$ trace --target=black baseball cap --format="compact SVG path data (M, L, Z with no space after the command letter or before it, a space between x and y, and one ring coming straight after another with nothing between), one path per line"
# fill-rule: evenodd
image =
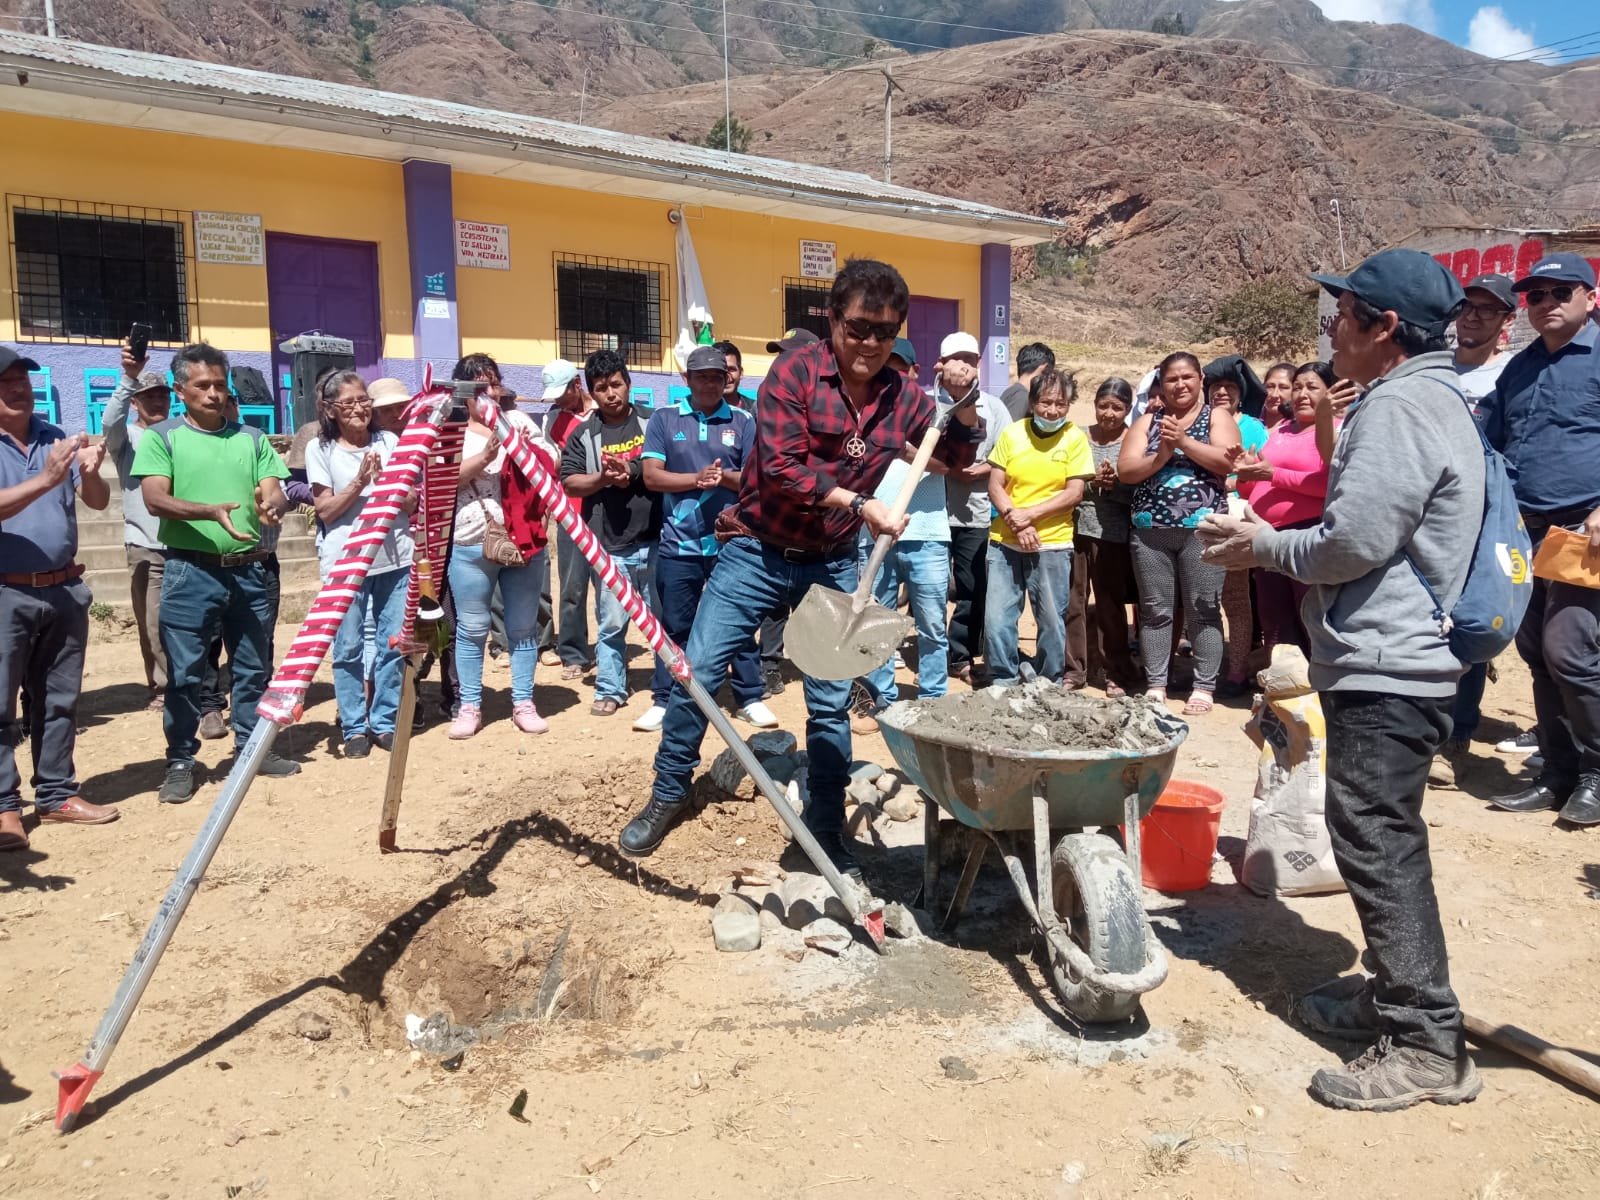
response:
M1431 334L1442 334L1464 302L1464 292L1456 276L1431 256L1419 250L1397 248L1377 252L1345 276L1314 274L1310 277L1333 295L1349 292L1381 311L1393 311L1403 320Z
M777 354L820 341L820 337L808 330L795 328L787 330L781 338L768 341L766 346L767 352Z
M727 371L726 354L713 345L699 345L692 350L687 358L684 370L686 374L698 371L714 371L726 375Z
M34 360L7 346L0 346L0 374L14 366L20 364L28 371L35 372L41 370L40 365Z
M1579 255L1571 252L1557 252L1543 257L1531 268L1527 274L1513 285L1513 291L1520 292L1542 283L1574 283L1591 290L1596 287L1596 274L1589 262Z
M1479 290L1492 294L1508 311L1516 311L1517 301L1511 279L1506 275L1495 273L1487 273L1475 276L1464 285L1464 291Z

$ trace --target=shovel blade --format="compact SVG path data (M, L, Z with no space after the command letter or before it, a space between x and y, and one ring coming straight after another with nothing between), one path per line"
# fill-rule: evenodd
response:
M859 613L853 612L852 595L819 585L811 587L790 617L785 632L785 652L804 674L821 680L842 681L861 677L884 665L915 627L911 618L871 602Z

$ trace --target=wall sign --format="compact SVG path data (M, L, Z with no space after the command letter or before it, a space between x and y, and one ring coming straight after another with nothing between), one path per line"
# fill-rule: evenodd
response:
M1007 322L1007 306L1003 304L997 304L994 308L994 312L993 325L1004 327Z
M800 275L805 278L833 279L837 273L837 245L833 242L800 240Z
M259 214L195 211L193 215L197 260L204 263L259 266L264 264L264 240L262 219Z
M445 272L424 274L424 290L427 295L440 296L445 296L447 293Z
M437 319L448 320L450 316L450 308L448 300L433 298L424 298L421 307L421 314L424 319Z
M996 339L992 345L991 355L993 363L1002 365L1008 362L1008 341L1004 339Z
M456 266L507 270L511 269L509 227L504 225L459 220L455 222L456 234Z

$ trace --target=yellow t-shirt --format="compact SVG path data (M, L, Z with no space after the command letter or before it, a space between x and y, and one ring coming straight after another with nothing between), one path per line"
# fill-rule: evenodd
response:
M1092 478L1096 472L1088 436L1071 421L1053 435L1039 436L1031 418L1024 417L1003 430L987 461L1006 472L1007 491L1016 507L1031 507L1058 495L1069 480ZM1035 525L1042 547L1059 547L1072 545L1075 529L1075 509L1049 516ZM991 541L1017 546L1018 538L998 515L991 523Z

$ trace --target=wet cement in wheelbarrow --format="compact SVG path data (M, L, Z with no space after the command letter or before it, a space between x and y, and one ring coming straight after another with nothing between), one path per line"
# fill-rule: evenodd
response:
M1048 749L1149 751L1166 746L1172 735L1158 724L1158 709L1141 698L1098 698L1062 690L1059 686L1037 682L1003 692L995 689L948 693L945 697L909 704L899 725L949 741L953 736L974 745L1000 750L1040 751Z

